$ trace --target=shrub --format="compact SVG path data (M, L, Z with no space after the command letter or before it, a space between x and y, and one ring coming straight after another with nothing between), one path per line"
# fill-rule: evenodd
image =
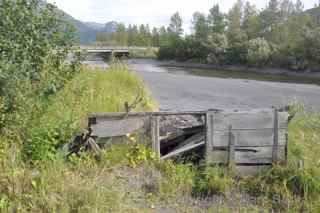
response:
M67 56L74 44L72 28L60 18L55 7L49 4L46 4L39 0L18 0L14 1L8 0L2 0L0 6L0 26L1 30L0 37L0 94L2 107L0 112L2 119L2 127L10 125L19 122L23 124L29 115L28 111L34 107L34 98L41 96L45 97L55 93L63 86L66 80L72 78L74 74L78 71L78 61L74 61L74 64L68 65L64 63Z
M271 48L268 42L263 38L257 38L249 41L247 47L247 58L249 65L258 66L263 66L267 64L272 52Z
M213 64L222 64L226 62L226 55L228 47L228 42L227 37L223 34L217 34L217 33L210 36L209 35L208 42L209 54L207 57L207 62Z

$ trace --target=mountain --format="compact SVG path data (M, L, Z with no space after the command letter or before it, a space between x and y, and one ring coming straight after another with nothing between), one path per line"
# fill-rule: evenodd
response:
M318 7L317 7L307 10L306 12L310 14L313 19L314 19L316 23L320 25L320 6Z
M107 23L106 23L102 29L101 28L101 32L106 33L112 33L116 32L118 24L117 22L112 21Z
M76 36L79 40L80 44L88 44L92 43L96 41L96 36L98 32L97 30L89 25L85 24L85 23L80 21L65 13L63 17L72 24L73 24L76 30Z
M116 31L117 29L117 22L112 21L105 24L98 23L94 22L83 22L74 18L70 15L63 11L58 8L56 8L58 14L75 27L76 31L76 36L79 40L80 44L85 45L93 43L96 41L96 37L98 33L110 33L110 34Z
M98 31L103 29L105 25L105 24L98 23L94 22L85 22L83 23L90 27Z

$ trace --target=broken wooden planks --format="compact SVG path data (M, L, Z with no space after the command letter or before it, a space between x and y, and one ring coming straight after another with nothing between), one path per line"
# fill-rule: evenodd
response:
M89 117L89 126L92 131L92 135L101 138L106 138L113 137L124 136L135 131L139 129L145 128L150 118L147 114L142 113L140 114L114 113L110 113L110 117L106 114L102 116L93 115Z
M195 112L166 112L144 113L114 113L99 115L92 115L89 120L89 124L95 136L100 137L112 137L123 136L129 133L142 129L144 133L151 136L152 146L153 151L162 159L166 159L176 157L199 149L205 146L206 153L204 157L209 164L217 164L228 165L236 168L239 174L244 175L252 175L274 164L286 162L287 158L288 140L288 112L271 108L271 109L250 110L246 111L218 110L214 110ZM177 131L166 135L162 135L167 124L163 125L163 117L170 116L191 116L205 117L203 125L195 124L189 128L184 128L181 126L177 128L168 128L172 131Z
M213 164L220 164L234 166L237 168L242 168L247 166L251 167L250 174L253 174L253 168L256 168L257 174L260 166L264 168L271 165L286 162L288 117L288 113L283 111L279 111L275 109L265 109L263 110L258 110L230 112L209 112L206 117L207 123L206 154L207 162ZM245 174L245 172L237 170L240 174Z

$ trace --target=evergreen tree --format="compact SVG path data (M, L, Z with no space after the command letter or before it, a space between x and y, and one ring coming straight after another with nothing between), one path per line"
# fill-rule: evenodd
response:
M158 29L154 27L152 31L152 46L155 47L159 47L160 43L160 35Z
M211 32L216 33L223 33L225 29L226 25L225 19L225 15L224 14L220 12L220 9L218 4L216 4L210 9L208 19L209 29L210 27Z
M200 41L206 41L208 37L209 29L208 23L204 14L197 12L195 13L194 13L192 22L193 24L193 28L195 36L196 39Z
M182 19L179 13L177 12L171 17L170 22L168 29L168 33L172 36L176 37L180 37L183 33L182 23Z

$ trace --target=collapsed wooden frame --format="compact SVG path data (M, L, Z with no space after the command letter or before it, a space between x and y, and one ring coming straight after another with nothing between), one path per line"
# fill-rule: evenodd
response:
M288 114L287 110L280 110L273 108L268 109L258 109L245 111L227 110L217 110L182 112L154 112L132 113L117 113L97 114L89 116L89 126L93 131L93 135L99 138L114 137L122 136L142 128L146 134L150 136L152 144L152 149L162 160L172 158L202 147L205 149L205 156L207 163L232 166L242 175L253 175L265 168L275 164L285 164L287 161L288 139ZM160 133L161 123L160 118L168 116L186 116L184 115L199 116L204 117L204 126L205 132L196 134L186 140L183 146L178 147L165 155L161 155L161 140Z

